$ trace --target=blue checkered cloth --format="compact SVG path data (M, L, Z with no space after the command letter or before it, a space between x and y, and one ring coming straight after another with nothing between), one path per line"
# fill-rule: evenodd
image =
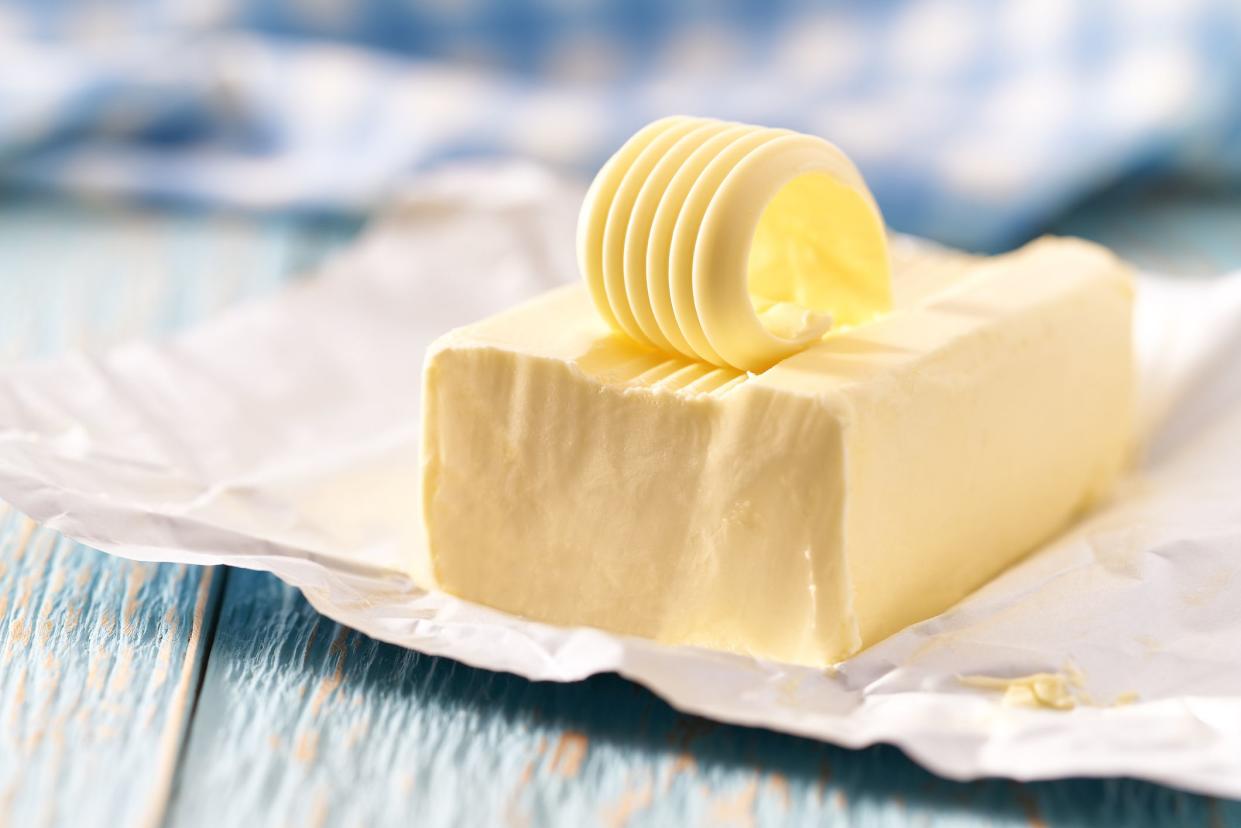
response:
M23 0L0 7L0 182L137 197L297 210L367 210L415 170L450 159L477 156L529 156L588 176L636 127L668 113L698 114L799 129L834 140L859 163L892 226L977 249L1000 249L1036 232L1058 213L1091 193L1131 180L1171 175L1226 185L1241 183L1241 4L1233 0L1014 0L922 0L868 4L733 1L722 11L700 2L529 0L445 0L405 4L389 0L97 0L83 4Z

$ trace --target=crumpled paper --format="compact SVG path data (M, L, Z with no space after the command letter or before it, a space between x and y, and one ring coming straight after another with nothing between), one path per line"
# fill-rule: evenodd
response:
M379 639L480 667L546 680L569 681L612 670L646 686L680 709L728 722L762 726L851 746L893 742L931 770L950 778L1124 775L1241 798L1241 275L1206 281L1141 278L1137 330L1140 357L1144 457L1111 501L1054 542L939 617L914 625L832 670L814 670L699 649L671 647L590 629L564 629L523 620L416 586L427 581L417 503L420 371L424 347L438 334L574 278L573 227L581 192L531 167L465 168L429 178L321 273L266 301L243 306L169 341L132 343L100 356L74 356L0 371L0 498L71 538L114 554L139 559L266 569L301 589L320 612ZM1080 704L1068 711L1005 705L1004 694L963 676L1011 677L1071 670Z

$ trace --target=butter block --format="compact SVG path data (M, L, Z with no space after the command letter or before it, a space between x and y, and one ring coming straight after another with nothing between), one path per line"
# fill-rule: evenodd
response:
M671 643L705 646L806 665L830 664L947 608L1059 531L1106 491L1125 461L1131 435L1131 281L1126 268L1104 249L1080 240L1047 238L998 258L893 250L893 313L837 333L757 374L669 358L612 332L598 317L584 287L574 284L440 338L425 365L423 503L433 571L440 587L458 596L544 622L596 627Z

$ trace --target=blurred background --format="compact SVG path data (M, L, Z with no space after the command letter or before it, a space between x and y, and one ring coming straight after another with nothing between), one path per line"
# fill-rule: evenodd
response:
M414 171L464 157L518 156L544 162L586 179L632 130L671 113L709 115L807 131L837 142L860 165L893 227L976 249L1001 250L1045 229L1063 211L1100 192L1159 183L1235 191L1241 181L1241 4L1233 0L1010 0L925 0L861 3L515 0L20 0L0 6L0 181L6 189L35 188L163 202L205 203L260 210L366 213Z

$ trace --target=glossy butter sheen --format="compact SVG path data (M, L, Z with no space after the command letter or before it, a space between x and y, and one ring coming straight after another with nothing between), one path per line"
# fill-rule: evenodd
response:
M671 358L614 334L595 312L584 287L570 286L441 338L431 350L425 368L424 507L434 573L441 587L456 595L539 620L566 625L588 625L672 643L702 645L814 666L838 661L905 626L946 609L1063 527L1107 489L1123 464L1131 433L1131 285L1127 270L1104 249L1078 240L1043 239L1007 256L977 260L957 254L893 255L895 313L828 338L757 375Z

